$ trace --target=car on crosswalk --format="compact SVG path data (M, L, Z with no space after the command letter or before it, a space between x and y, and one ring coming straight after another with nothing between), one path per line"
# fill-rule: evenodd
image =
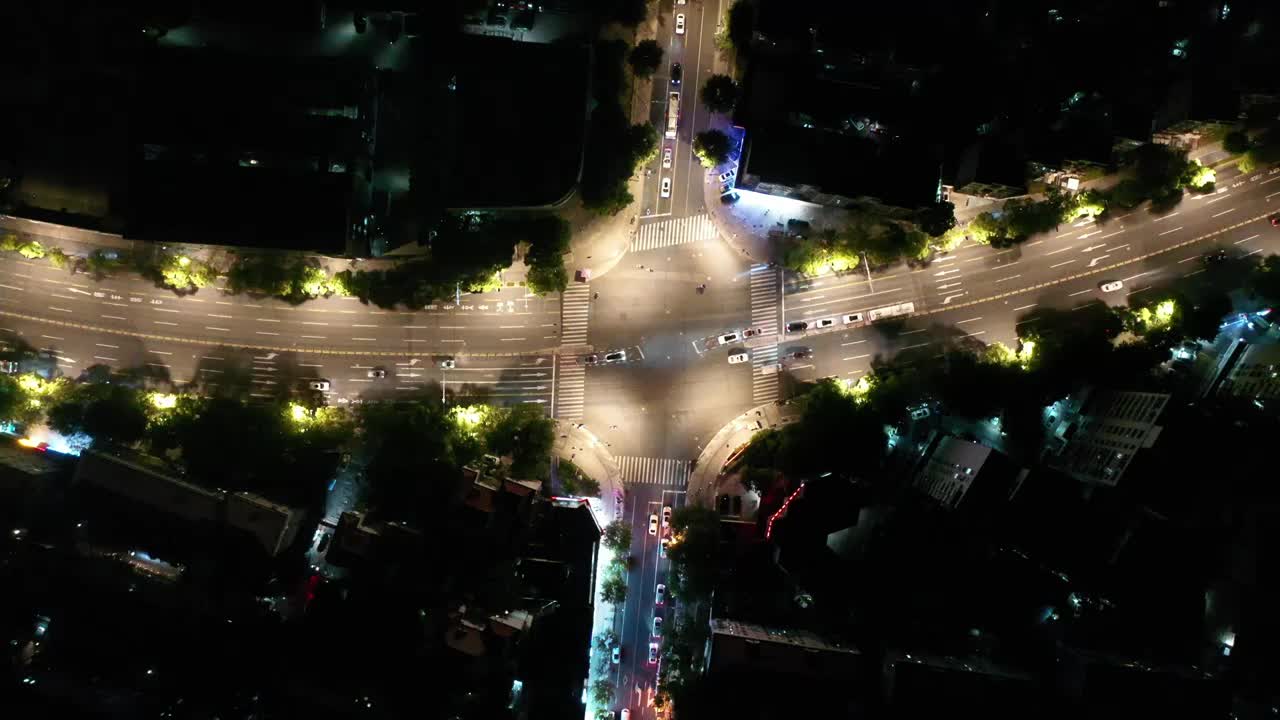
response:
M743 338L748 339L759 336L763 334L761 328L748 328L743 331Z

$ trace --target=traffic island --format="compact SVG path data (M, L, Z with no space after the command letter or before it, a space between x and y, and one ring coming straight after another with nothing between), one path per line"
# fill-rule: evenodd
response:
M772 402L751 409L738 416L721 428L705 446L697 459L688 486L688 495L690 502L706 507L714 507L715 499L722 485L741 494L742 488L736 481L722 475L723 468L747 445L757 432L782 427L798 420L801 412L795 405Z

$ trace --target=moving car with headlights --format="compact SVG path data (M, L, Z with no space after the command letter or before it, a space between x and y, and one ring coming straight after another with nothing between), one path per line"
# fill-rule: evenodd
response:
M1105 281L1099 284L1100 289L1104 292L1112 292L1117 291L1123 288L1123 282L1118 280L1114 281Z
M330 389L330 381L321 379L323 380L317 380L309 381L308 386L310 390L325 392Z

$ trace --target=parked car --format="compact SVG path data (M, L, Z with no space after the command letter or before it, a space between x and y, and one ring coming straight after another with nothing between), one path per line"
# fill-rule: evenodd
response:
M650 664L656 664L658 656L659 644L655 642L649 643L648 662Z
M661 188L660 193L662 198L669 198L671 194L671 179L668 177L663 177L661 183Z
M731 351L728 355L728 364L739 364L748 361L750 356L748 350L743 349Z
M652 635L655 637L662 637L662 632L663 618L659 615L654 615L652 627Z
M609 353L604 356L604 362L608 364L626 361L627 357L625 350L620 350L618 351L614 351Z
M682 79L682 67L680 63L673 63L671 67L670 77L672 86L679 86Z
M1100 289L1104 292L1112 292L1117 291L1123 288L1123 282L1118 280L1114 281L1105 281L1099 284Z
M656 585L655 594L655 605L662 605L665 603L666 589L667 589L665 584L660 583Z
M675 33L682 36L685 32L685 15L681 13L675 16Z
M720 345L724 345L736 342L741 338L737 332L729 332L731 333L726 333L719 336L718 341Z
M657 513L650 515L649 522L649 535L655 536L658 534L659 520Z
M313 380L308 382L308 387L310 390L324 392L329 391L330 387L330 382L327 380L320 379L322 380Z
M452 358L447 358L440 361L439 367L443 369L454 369L456 366L455 360Z
M843 316L843 324L851 324L855 323L862 322L863 318L863 313L851 313Z
M718 182L722 183L726 183L736 175L736 171L731 170L720 174L718 177Z
M814 329L823 329L834 326L836 323L835 318L823 318L813 322Z
M794 321L790 323L789 322L786 328L787 332L801 332L807 330L809 327L809 323L802 321Z
M367 377L374 379L384 379L386 376L386 371L383 369L374 369L367 372Z
M664 506L662 510L662 529L665 530L669 528L672 514L672 510L671 506Z
M672 148L668 147L663 150L662 166L664 169L668 169L672 167L672 160L673 152Z
M719 200L724 204L731 204L737 202L739 199L739 195L736 191L723 194Z

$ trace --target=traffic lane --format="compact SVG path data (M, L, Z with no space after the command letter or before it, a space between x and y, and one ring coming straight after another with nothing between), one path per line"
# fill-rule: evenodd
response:
M694 6L676 6L676 12L684 12L686 19L685 48L682 53L686 80L682 85L682 104L686 104L683 114L687 116L683 136L689 148L677 168L674 193L677 200L673 205L673 213L677 216L689 216L703 210L702 186L706 172L692 151L692 143L697 134L710 126L710 114L702 105L700 98L702 86L711 73L711 64L702 52L705 45L706 9L704 2Z
M297 307L274 299L257 300L223 294L213 289L185 297L162 290L140 279L114 278L100 282L41 263L11 260L0 263L0 298L30 316L95 324L147 334L180 335L219 342L235 339L246 344L267 346L287 342L313 347L363 349L418 344L430 347L501 351L555 346L559 336L559 298L499 297L497 293L474 297L460 305L446 304L418 313L369 309L352 298L319 299Z
M653 639L651 634L656 581L659 570L658 543L660 538L648 534L649 516L660 512L661 498L655 486L636 485L628 488L635 511L632 527L633 538L638 538L638 555L628 575L628 594L627 611L624 617L624 649L630 647L629 677L625 688L620 688L619 700L623 707L630 707L633 713L642 712L645 706L645 696L655 686L656 664L648 664L648 645Z
M589 371L586 378L586 400L584 418L615 456L693 459L716 430L751 405L751 363L728 365L725 349L709 353L697 362L689 363L648 360Z

